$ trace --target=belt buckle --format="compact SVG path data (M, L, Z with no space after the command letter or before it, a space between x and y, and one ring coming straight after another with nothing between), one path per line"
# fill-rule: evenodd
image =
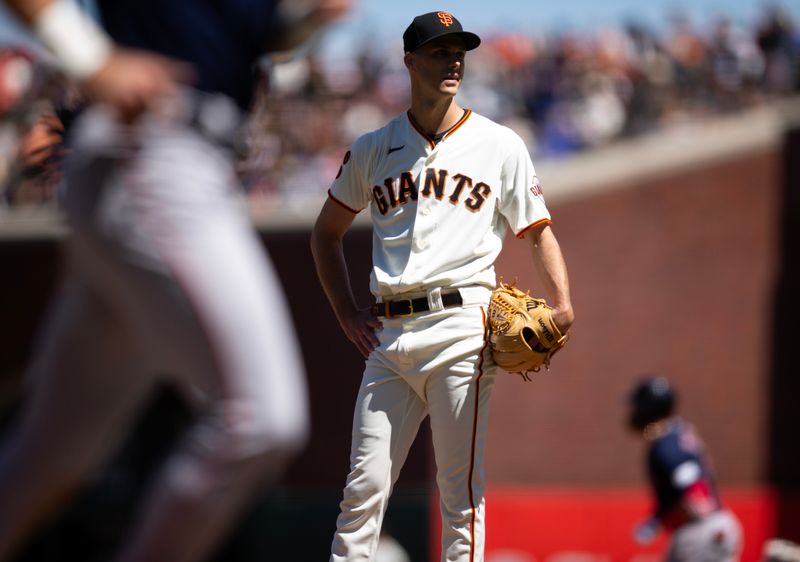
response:
M397 299L390 302L390 308L394 303L398 303L407 302L408 304L408 313L402 313L392 314L392 317L406 317L410 316L414 314L413 303L412 299Z

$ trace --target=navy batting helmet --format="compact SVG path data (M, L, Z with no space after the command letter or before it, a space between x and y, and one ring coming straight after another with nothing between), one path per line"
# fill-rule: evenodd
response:
M675 410L676 397L674 389L668 380L662 376L647 376L634 386L629 398L630 412L629 424L635 429L643 429L649 424L671 416Z

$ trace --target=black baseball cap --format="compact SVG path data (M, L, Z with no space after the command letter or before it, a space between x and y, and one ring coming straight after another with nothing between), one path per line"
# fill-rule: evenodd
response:
M467 50L476 49L480 44L481 40L478 35L463 30L461 23L450 12L438 11L416 16L403 34L404 52L413 52L421 46L436 38L448 35L457 35L463 40Z
M646 375L635 385L629 396L630 413L629 424L638 429L643 429L649 424L671 416L674 412L677 400L674 388L666 377L658 375Z

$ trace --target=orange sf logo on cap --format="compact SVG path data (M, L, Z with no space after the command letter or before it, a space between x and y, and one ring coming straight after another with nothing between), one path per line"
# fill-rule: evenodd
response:
M437 15L441 23L446 27L448 27L453 24L453 19L452 15L446 12L438 12Z

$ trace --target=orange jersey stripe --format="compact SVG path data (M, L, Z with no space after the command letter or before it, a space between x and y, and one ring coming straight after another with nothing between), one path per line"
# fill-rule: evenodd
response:
M544 218L546 219L541 219L529 225L516 234L516 237L520 239L524 237L525 233L531 229L544 224L552 224L551 219Z
M450 136L459 128L464 124L471 114L472 112L471 110L467 109L461 118L452 128L446 132L445 138L448 138Z
M328 192L330 199L342 207L351 212L354 214L357 214L361 211L353 209L341 201L336 198L329 189Z
M433 140L414 119L409 110L407 112L407 117L414 128L429 144L433 148L436 144ZM445 136L441 139L443 140L448 137L468 119L472 112L470 109L465 109L464 113L454 126L447 130Z
M422 129L414 119L411 114L409 109L407 112L407 114L409 121L414 128L428 143L432 149L435 145L435 144L428 134Z
M483 362L485 353L489 342L485 310L481 308L483 327L484 325L484 344L481 349L478 364L478 376L476 379L476 390L471 448L470 463L468 481L468 492L471 509L470 540L470 561L473 562L475 554L475 523L477 516L477 508L474 497L473 488L473 477L475 465L475 455L480 396L481 380L484 373L483 368Z

